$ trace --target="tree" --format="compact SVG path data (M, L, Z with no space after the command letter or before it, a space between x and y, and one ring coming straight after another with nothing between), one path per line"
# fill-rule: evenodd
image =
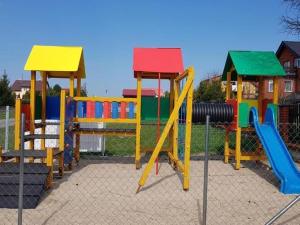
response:
M15 97L12 91L10 86L10 82L6 73L4 72L0 79L0 106L5 106L10 105L8 106L13 106L15 101Z
M60 96L61 88L62 87L58 84L56 84L52 87L49 87L47 91L49 96Z
M207 102L224 102L225 98L225 94L222 90L221 85L221 80L215 80L209 81L205 80L205 81L200 82L194 93L194 97L195 101L200 102L198 101Z
M296 35L300 34L300 0L283 0L283 1L288 7L288 9L286 15L282 16L281 21L283 25L286 32L292 34L296 34Z

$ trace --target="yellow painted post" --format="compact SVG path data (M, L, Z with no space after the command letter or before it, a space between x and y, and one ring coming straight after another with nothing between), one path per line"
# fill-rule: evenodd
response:
M14 141L14 149L16 150L20 150L20 136L21 114L21 99L16 99L15 106L15 124Z
M236 137L236 143L235 156L236 166L235 164L235 169L240 169L241 153L241 129L239 126L239 124L237 124ZM239 117L239 104L241 103L242 99L242 76L237 75L237 114ZM239 123L239 118L237 118L237 123Z
M224 162L227 163L228 163L230 154L229 149L229 132L226 128L225 138L224 155ZM227 72L226 90L226 100L229 100L231 97L231 93L232 89L231 84L231 72Z
M136 144L135 159L136 169L142 168L141 167L141 148L140 144L141 134L141 108L142 82L141 74L139 73L138 72L137 79L137 95L136 114Z
M170 88L169 103L170 103L169 108L169 112L171 113L173 109L174 105L174 79L170 79ZM173 155L173 130L172 128L169 134L169 145L170 153L171 151Z
M279 77L275 76L273 78L273 104L277 104L276 105L278 104L279 96L279 89L278 82L278 78Z
M36 88L36 71L31 71L31 80L30 97L30 134L34 134L35 132L35 112ZM34 149L34 140L31 140L30 143L30 149Z
M178 118L179 117L175 118L173 125L173 154L175 161L178 161ZM178 82L174 80L174 105L176 104L178 100L179 90L179 82ZM174 111L174 106L173 109Z
M74 153L75 157L75 161L78 163L80 159L80 134L77 134L76 132L75 139L75 151ZM81 77L77 77L77 91L76 96L79 97L81 96ZM76 118L78 113L77 103L76 101Z
M46 128L45 124L46 120L46 93L47 77L47 73L45 72L41 72L42 82L42 91L41 96L42 94L42 105L41 116L42 124L41 134L45 134ZM41 149L44 150L45 150L45 139L41 139Z
M70 76L70 90L69 95L70 97L74 97L74 75L73 72Z
M183 184L183 189L188 191L189 187L190 167L190 159L191 143L191 139L192 119L192 115L193 95L193 90L194 70L192 66L190 69L189 67L189 75L187 76L191 76L192 82L189 88L187 96L186 123L185 143L184 162Z
M53 148L47 148L47 155L46 162L47 168L48 166L50 170L47 178L47 188L51 188L52 187L53 177Z
M192 77L189 77L181 93L177 102L175 103L174 108L166 125L153 152L149 161L145 168L141 177L139 181L139 186L137 190L138 193L140 189L143 185L144 185L147 179L156 159L170 130L176 118L178 118L178 113L181 106L193 82L193 81Z
M64 151L64 143L65 127L65 97L66 95L65 90L61 90L60 103L60 125L59 142L59 149L60 151Z

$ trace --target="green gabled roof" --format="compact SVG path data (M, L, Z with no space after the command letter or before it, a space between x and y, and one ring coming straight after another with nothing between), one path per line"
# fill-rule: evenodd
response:
M232 80L236 80L236 75L251 76L284 76L286 75L284 70L273 51L229 51L227 57L225 66L223 71L222 80L226 80L227 74L234 65L235 71L232 72Z

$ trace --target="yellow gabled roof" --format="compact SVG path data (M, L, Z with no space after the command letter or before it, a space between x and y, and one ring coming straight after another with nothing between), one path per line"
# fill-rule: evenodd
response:
M76 77L85 78L85 70L83 52L83 47L52 46L44 46L34 45L32 49L25 65L24 70L33 71L46 71L49 77L63 78L71 76L72 71Z

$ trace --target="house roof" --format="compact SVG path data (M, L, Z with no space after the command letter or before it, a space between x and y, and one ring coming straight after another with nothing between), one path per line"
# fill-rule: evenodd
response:
M83 52L83 47L52 46L44 46L34 45L30 53L24 68L24 70L35 71L44 71L48 72L48 77L65 78L70 77L71 74L74 73L74 76L77 77L85 78L85 70Z
M158 94L158 89L152 88L143 88L142 91L142 96L157 96ZM123 97L136 97L137 95L137 89L123 89L122 93ZM162 96L164 92L162 91L164 90L160 89L161 96Z
M181 48L134 48L133 63L134 77L137 77L137 72L142 72L142 78L158 78L158 73L160 73L162 79L168 79L173 78L177 76L184 71L184 69Z
M279 56L284 48L286 47L286 48L290 49L290 50L296 57L300 57L300 42L298 41L282 41L277 51L276 50L276 55Z
M248 76L286 76L285 72L279 61L274 53L270 51L229 51L227 57L223 72L222 79L226 81L227 74L231 69L233 65L235 69L232 73L232 80L237 80L237 75Z
M12 91L21 91L22 88L30 88L30 80L15 80L15 81L11 87ZM42 89L42 82L41 80L37 80L36 83L36 89L37 91L41 91Z

